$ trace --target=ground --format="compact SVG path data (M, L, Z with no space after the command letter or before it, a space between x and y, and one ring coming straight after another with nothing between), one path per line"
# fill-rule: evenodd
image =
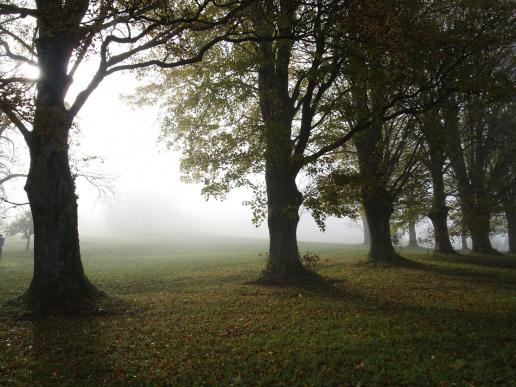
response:
M368 385L453 386L516 385L516 257L435 257L425 250L400 252L416 264L403 267L372 266L365 264L366 250L346 245L303 243L300 248L318 253L324 259L317 271L326 279L322 284L302 286L267 286L250 283L264 266L265 241L202 238L202 245L192 238L179 241L147 243L139 246L133 243L98 241L83 241L83 258L86 272L93 282L112 297L105 312L95 316L57 317L29 320L20 316L15 308L4 303L23 293L31 278L32 260L21 244L7 247L0 265L0 385L253 385Z

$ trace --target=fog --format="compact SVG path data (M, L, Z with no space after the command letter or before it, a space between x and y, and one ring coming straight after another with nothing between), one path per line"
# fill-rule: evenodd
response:
M251 222L252 214L250 209L241 204L252 197L244 188L230 193L225 201L205 200L201 194L202 185L186 184L180 181L179 154L164 148L158 141L160 127L159 112L157 107L135 107L129 105L120 97L133 93L138 84L132 75L121 73L107 78L92 95L80 113L76 122L80 130L73 152L83 155L98 156L104 160L100 170L91 170L87 172L107 174L114 192L100 195L96 188L80 177L77 181L77 193L79 197L79 229L81 237L111 239L162 239L177 236L206 234L215 235L258 238L267 238L267 229L265 223L257 228ZM362 230L360 225L348 219L329 218L326 233L320 231L308 212L302 212L297 238L302 241L357 243L362 242ZM27 201L23 188L23 182L19 181L11 188L10 198L19 202ZM86 66L86 71L77 75L71 94L78 92L88 79L87 73L94 66ZM9 217L15 216L15 212L10 210ZM21 158L29 159L25 151Z
M91 169L86 172L106 174L113 191L100 194L96 188L82 178L77 179L77 189L79 208L79 232L83 238L142 240L189 238L201 235L242 237L251 238L268 238L266 223L257 228L251 223L252 215L250 208L242 205L243 201L251 198L251 193L243 189L232 191L224 201L206 200L201 194L202 185L181 182L179 164L180 154L165 148L158 140L160 128L159 107L134 107L125 102L123 97L133 93L138 84L134 77L127 73L118 73L105 79L89 99L76 120L79 130L75 135L73 152L79 155L99 156L104 162L95 164L100 170ZM363 239L361 223L346 219L328 218L326 232L321 232L308 212L302 211L298 231L298 240L303 241L342 243L361 243ZM9 198L17 202L27 202L22 181L8 183ZM71 94L78 93L87 81L94 66L89 65L77 76ZM28 154L20 138L20 157L28 168ZM424 222L418 226L418 237L425 237L430 226ZM507 240L497 237L493 242L498 248L506 249ZM9 210L4 221L8 222L16 216L16 210Z
M103 81L80 112L76 121L78 131L74 133L72 152L76 157L95 156L104 161L93 163L85 173L105 175L112 192L105 190L100 195L97 188L82 178L77 178L77 189L79 208L79 232L83 238L119 239L140 241L185 238L191 239L201 235L241 237L266 239L268 235L266 224L256 227L251 223L252 215L251 209L242 205L242 201L251 199L251 193L243 189L232 191L224 201L212 200L206 201L201 194L202 185L182 183L179 165L180 154L159 143L160 123L160 112L157 106L131 106L124 97L134 93L139 83L131 73L116 73ZM326 231L322 233L307 211L302 211L298 231L298 240L307 241L354 244L363 242L362 223L346 219L328 218ZM75 81L70 91L70 101L87 83L96 66L89 62L76 75ZM27 198L23 189L23 181L18 180L7 185L10 199L17 202L26 202ZM29 157L20 136L18 140L21 161L27 170ZM427 237L430 224L424 222L418 225L418 237ZM493 242L498 248L505 249L507 244L506 239L497 237ZM4 223L8 222L16 216L16 209L8 211Z

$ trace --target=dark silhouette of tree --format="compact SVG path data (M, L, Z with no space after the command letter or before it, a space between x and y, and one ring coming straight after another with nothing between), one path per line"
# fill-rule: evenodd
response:
M448 228L448 214L449 210L446 202L447 198L445 187L444 175L448 166L447 161L446 151L445 129L440 118L439 105L435 108L427 111L422 115L420 122L421 131L424 138L423 157L424 163L429 171L432 183L432 189L431 206L428 212L428 216L432 223L434 232L435 246L435 252L443 254L456 254L451 243Z
M464 223L471 235L472 241L472 251L477 253L492 254L497 252L492 248L490 240L491 216L495 211L497 203L496 196L496 189L499 179L507 179L508 175L509 161L505 158L500 158L497 151L500 134L498 125L494 118L499 107L494 105L489 106L487 101L483 101L479 98L472 98L460 107L457 102L449 102L445 115L449 155L457 186L458 196Z
M495 195L501 211L505 214L509 247L509 253L516 254L516 110L513 102L500 107L496 112L495 110L492 124L497 125L498 139L496 146L496 154L495 156L498 167L496 171L498 175L491 180L495 186Z

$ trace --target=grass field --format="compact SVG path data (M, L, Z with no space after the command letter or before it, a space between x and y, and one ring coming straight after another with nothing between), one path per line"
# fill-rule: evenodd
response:
M268 286L247 284L257 277L265 262L258 254L266 250L266 241L203 238L201 243L186 238L180 241L147 243L141 246L119 242L85 241L82 246L85 269L90 279L115 300L105 314L93 317L54 317L32 321L17 318L16 310L4 303L25 291L31 276L32 259L20 245L6 249L0 266L0 385L254 385L363 385L457 386L516 385L516 256L439 258L422 252L402 251L403 255L419 264L407 267L373 267L363 264L366 250L343 245L306 243L300 248L320 254L325 261L317 271L327 279L323 284L302 286Z

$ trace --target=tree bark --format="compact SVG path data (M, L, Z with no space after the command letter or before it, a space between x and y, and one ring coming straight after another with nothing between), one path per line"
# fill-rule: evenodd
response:
M75 193L75 183L70 171L68 152L68 137L71 124L64 102L69 80L67 74L67 69L71 54L78 43L77 39L78 27L89 3L85 0L73 5L58 6L53 2L38 2L38 18L39 34L36 45L40 70L36 96L33 129L27 140L31 158L29 172L25 188L30 202L34 225L34 269L32 281L25 295L26 300L31 306L46 307L75 307L83 300L101 295L85 276L81 260L79 242L77 210L77 197Z
M468 244L467 241L467 236L464 234L462 234L461 237L461 244L462 250L469 250Z
M409 238L408 247L411 248L419 248L419 246L417 242L416 225L415 221L411 220L409 220L408 229Z
M444 190L444 183L442 174L434 169L431 172L433 187L432 205L428 214L433 226L435 242L435 252L443 254L456 254L450 241L447 221L448 217L448 208L446 205L446 196ZM440 170L443 167L439 167Z
M504 210L506 217L507 225L507 229L509 244L509 254L516 254L516 200L513 198L512 202L508 200L503 202Z
M479 205L473 206L475 207L465 206L463 211L464 215L464 220L471 234L472 244L471 252L481 254L497 254L498 252L492 247L490 239L490 212L486 207Z
M447 209L446 205L435 203L435 196L434 198L432 206L428 215L432 223L434 231L435 247L435 252L443 254L456 254L450 241L448 230L447 219L448 207Z
M363 245L368 246L370 245L371 241L369 226L367 220L365 213L361 212L360 215L362 223L363 231L364 236Z
M437 110L429 110L423 114L423 132L428 148L427 166L430 172L432 183L432 201L428 216L432 223L434 231L435 245L435 252L442 254L456 254L450 241L448 226L447 222L448 216L448 208L446 204L446 196L443 176L444 172L444 166L446 158L445 147L446 142L442 124Z
M297 279L307 272L300 260L296 236L299 219L298 211L303 199L296 186L295 179L301 167L293 159L292 123L293 119L293 101L289 94L289 66L293 43L292 39L281 39L276 41L264 41L257 44L258 64L258 90L261 114L264 124L265 156L265 176L268 204L268 223L270 243L268 260L263 275L265 279L275 282L289 282ZM266 22L266 15L272 12L272 3L256 4L255 27L261 36L274 36L273 25ZM286 1L280 8L281 15L278 22L280 36L290 36L292 32L291 22L293 9Z
M268 261L263 275L268 279L275 281L283 281L294 280L303 275L306 271L299 258L299 254L297 240L297 228L299 220L299 208L302 202L302 195L298 190L295 183L295 177L286 175L284 178L270 170L266 175L268 198L268 218L269 240L270 241Z
M389 206L385 201L372 198L367 198L367 201L364 201L364 206L370 231L371 239L370 249L368 257L371 262L393 262L397 261L399 257L396 253L393 246L390 230L390 220L393 210L392 206Z
M369 127L361 133L355 135L354 142L357 152L361 181L361 195L371 239L368 259L373 262L392 262L398 260L399 256L396 253L393 246L390 229L390 220L393 210L393 201L388 191L386 180L382 167L381 130L381 122Z
M75 303L98 294L94 287L85 276L80 255L77 210L77 198L75 194L75 185L69 167L67 139L67 129L56 125L56 118L48 120L49 126L34 126L33 137L30 145L31 161L26 187L34 222L34 269L33 278L26 295L28 303L44 306L71 306ZM37 116L42 115L48 110L40 107L37 111Z

